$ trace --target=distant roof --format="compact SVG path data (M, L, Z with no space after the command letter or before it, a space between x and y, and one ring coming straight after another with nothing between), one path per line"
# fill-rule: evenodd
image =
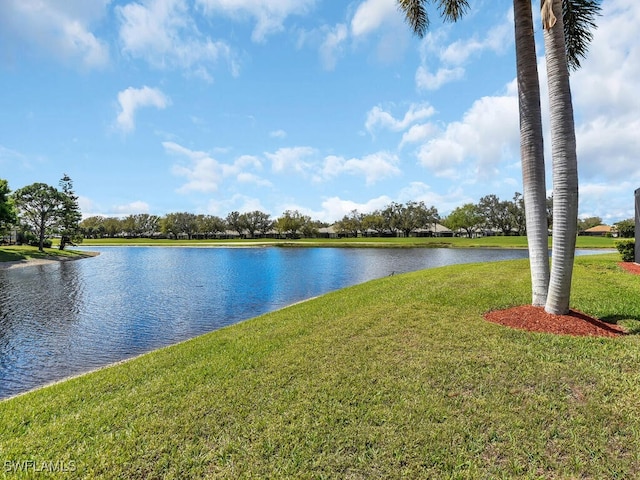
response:
M594 233L607 233L612 231L612 227L611 226L602 224L585 230L585 232Z

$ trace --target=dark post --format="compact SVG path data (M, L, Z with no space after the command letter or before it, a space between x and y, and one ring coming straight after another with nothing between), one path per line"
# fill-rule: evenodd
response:
M635 263L640 264L640 188L635 191Z

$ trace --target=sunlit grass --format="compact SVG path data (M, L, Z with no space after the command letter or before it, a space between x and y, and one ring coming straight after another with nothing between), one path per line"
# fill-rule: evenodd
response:
M640 472L640 369L640 337L632 335L616 339L582 338L522 332L486 322L482 317L485 311L528 303L530 283L526 260L454 266L388 277L339 291L68 381L0 403L0 461L74 461L77 477L120 478L637 478ZM572 307L613 321L640 321L640 278L617 268L618 255L610 254L577 258Z
M23 246L0 246L0 262L25 261L32 259L55 259L84 257L88 256L87 252L83 251L67 249L62 251L56 248L45 248L44 252L40 252L37 247Z
M286 247L305 246L336 247L434 247L471 248L527 248L527 238L515 236L494 236L475 238L421 237L398 238L376 237L342 238L338 239L317 239L313 238L293 240L261 239L186 240L109 238L101 239L84 239L83 246L114 245L152 246L156 245L167 246L261 246L265 245ZM577 248L615 248L613 238L580 236L577 240Z

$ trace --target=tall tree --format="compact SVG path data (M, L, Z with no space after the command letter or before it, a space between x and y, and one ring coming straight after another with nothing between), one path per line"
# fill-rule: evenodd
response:
M272 222L269 214L257 210L250 212L244 213L240 215L240 222L242 230L247 232L251 238L255 238L257 232L262 232L267 231L271 228Z
M495 194L491 194L485 196L480 199L477 208L484 218L486 227L490 229L499 230L505 235L511 234L515 223L515 219L512 213L512 202L500 200Z
M176 212L167 214L160 222L160 227L163 233L172 235L177 239L179 235L186 234L189 241L192 239L194 233L198 232L198 218L195 214L187 212Z
M527 236L526 225L526 211L522 194L518 192L515 192L513 199L509 204L509 210L511 215L513 219L513 228L517 235L522 236L522 235Z
M384 216L381 211L377 210L371 213L363 215L361 220L362 228L364 232L371 230L375 231L378 236L382 235L386 229L386 225Z
M73 189L73 183L70 177L65 173L59 183L63 200L58 227L59 227L60 239L59 249L62 250L69 244L78 243L82 241L82 236L81 229L79 224L82 219L82 214L78 202L78 198Z
M614 224L617 230L620 237L623 238L635 238L635 218L630 218L618 222ZM640 248L639 244L637 248Z
M297 210L292 211L287 209L275 222L275 227L279 234L286 234L294 238L298 238L300 232L304 230L308 235L309 230L313 231L313 226L306 228L311 222L311 218L308 216L303 214Z
M474 233L484 221L484 217L476 204L468 203L453 210L444 222L447 227L453 231L465 230L469 239L474 237Z
M237 232L240 237L243 237L245 230L245 223L241 215L238 211L232 211L227 215L226 219L226 223L229 229Z
M532 305L543 306L546 301L549 279L548 247L545 203L546 191L539 81L538 76L531 0L514 0L514 15L518 92L520 119L520 133L523 186L532 286ZM426 12L427 0L398 0L398 4L405 14L405 18L414 32L421 37L425 35L429 22ZM455 21L466 12L468 5L466 1L439 0L441 13L452 12L444 18Z
M544 306L547 298L550 272L548 253L548 227L546 211L546 185L540 91L531 0L514 0L514 21L519 112L521 164L523 180L523 195L532 288L532 306Z
M123 232L123 221L116 217L108 217L102 222L105 234L111 238L121 235Z
M569 307L577 230L578 204L578 176L575 128L569 74L570 65L579 66L579 61L572 60L572 55L584 56L591 37L585 33L595 26L594 18L600 13L599 4L594 0L542 0L542 15L550 106L550 117L553 171L553 219L552 262L549 287L545 311L552 314L567 314ZM565 15L576 24L565 27L563 15ZM564 40L567 32L578 32L574 38Z
M105 223L105 218L101 216L92 216L86 218L80 222L80 226L82 233L85 238L102 238L106 231L104 223Z
M354 209L335 224L335 228L338 234L349 236L357 237L359 232L363 231L363 226L362 221L363 215L359 213L356 209Z
M54 226L56 226L61 217L61 213L64 207L65 197L62 193L55 188L43 183L35 183L17 190L13 193L13 198L22 222L31 229L38 239L38 247L40 251L44 251L44 240Z
M545 173L539 86L531 4L531 0L514 0L514 14L520 121L521 155L523 174L523 187L532 282L532 303L537 306L546 305L550 278L548 255ZM560 0L567 19L563 34L568 36L566 53L568 61L574 67L579 66L579 58L585 55L591 36L590 31L595 25L593 19L599 10L596 0ZM398 4L405 14L406 20L417 35L423 37L429 24L425 6L430 0L398 0ZM455 21L467 8L466 2L450 0L438 0L441 12L452 11L455 15L447 18Z
M197 216L197 226L198 233L204 235L204 238L209 238L216 235L220 233L224 233L226 229L226 225L225 221L221 218L217 216L211 215L204 215L202 214Z
M4 236L7 232L10 226L15 224L17 221L16 211L10 196L11 191L8 185L8 181L4 179L0 179L0 236Z

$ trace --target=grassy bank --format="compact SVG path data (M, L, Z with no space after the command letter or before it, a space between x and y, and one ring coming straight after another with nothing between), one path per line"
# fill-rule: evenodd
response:
M48 259L59 260L81 258L91 255L87 252L75 250L65 250L61 251L56 248L45 248L44 252L40 252L37 247L25 246L0 246L0 262L28 261L34 259Z
M260 246L303 247L307 246L332 247L391 247L395 248L408 247L440 247L463 248L527 248L527 238L513 236L509 237L501 236L494 237L468 238L431 238L427 237L393 238L374 238L311 239L287 240L266 239L226 240L201 240L133 239L117 238L95 239L85 239L83 246L124 246L128 245L149 246L222 246L226 245L239 246ZM579 236L577 240L577 248L615 248L613 238Z
M113 478L636 478L640 475L640 347L640 336L630 335L617 339L579 338L519 332L483 321L483 312L529 302L529 275L526 260L453 266L384 278L320 297L103 370L0 403L0 466L22 461L54 462L75 468L74 476ZM640 324L640 278L619 270L617 254L580 257L576 261L573 306L589 314L634 326Z

